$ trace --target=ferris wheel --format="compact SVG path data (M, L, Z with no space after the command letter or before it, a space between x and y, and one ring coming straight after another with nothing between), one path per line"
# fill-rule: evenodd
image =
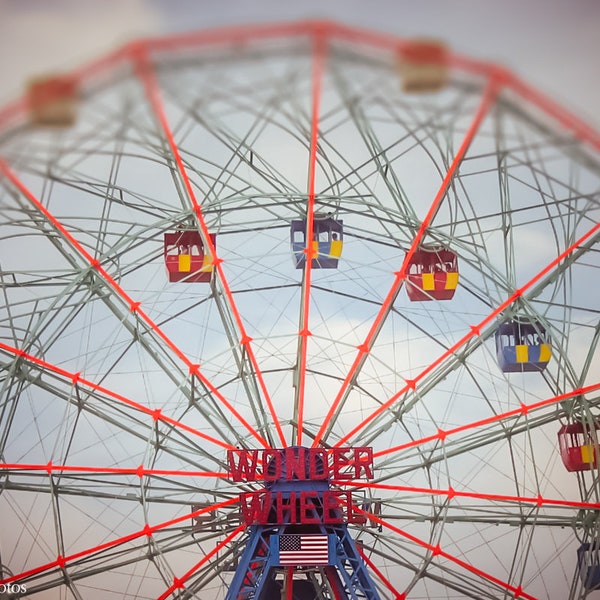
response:
M67 75L37 80L23 99L0 112L0 364L0 598L198 598L212 600L593 598L600 586L600 493L597 458L600 415L600 135L504 68L455 54L432 40L407 40L326 22L310 22L244 27L141 40Z

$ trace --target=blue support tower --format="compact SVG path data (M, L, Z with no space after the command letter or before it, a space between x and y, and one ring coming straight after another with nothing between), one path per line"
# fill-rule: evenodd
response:
M309 450L300 446L273 451L265 467L265 490L241 495L242 514L251 531L225 600L381 600L378 592L348 528L348 520L362 521L363 517L352 515L350 493L331 490L326 465L321 455L309 454ZM346 501L346 513L341 505Z

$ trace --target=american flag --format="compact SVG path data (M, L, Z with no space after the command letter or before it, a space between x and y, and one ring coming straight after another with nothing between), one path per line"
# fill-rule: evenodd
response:
M279 536L279 559L280 565L291 565L295 566L308 565L325 565L329 564L328 542L328 535L324 534L283 534Z

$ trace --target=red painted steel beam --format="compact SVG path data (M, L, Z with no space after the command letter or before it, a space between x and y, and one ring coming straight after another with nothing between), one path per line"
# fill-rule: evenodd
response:
M522 589L521 585L515 586L498 578L491 574L443 550L439 544L433 545L395 526L381 518L357 507L357 511L363 514L371 520L383 526L406 539L424 548L434 556L438 556L450 561L474 575L490 582L497 586L514 594L515 599L537 600L537 598L527 593Z
M347 596L344 590L344 587L341 581L339 572L336 567L332 566L324 567L324 571L334 596L333 600L347 600Z
M412 41L393 35L345 25L325 20L307 20L306 21L258 24L220 28L156 37L149 37L129 43L109 54L73 70L70 74L78 81L83 82L88 79L104 75L112 69L117 68L136 54L141 45L154 52L175 52L196 47L227 44L242 44L271 39L286 39L313 35L316 29L331 39L378 48L400 57ZM503 67L491 62L477 60L448 50L445 60L448 66L482 77L501 77L516 94L541 110L571 132L581 141L590 144L595 150L600 150L600 134L582 120L530 86ZM23 99L0 109L0 127L14 120L27 112L27 104Z
M581 245L600 232L600 223L598 223L562 252L536 275L513 293L486 317L476 325L470 326L470 331L449 348L413 379L408 381L399 391L375 410L366 418L338 441L334 446L344 445L350 438L361 430L369 423L395 403L403 395L411 390L415 390L418 384L422 380L437 367L454 354L471 339L479 335L482 329L488 325L517 299L532 287Z
M240 25L216 28L156 37L145 38L142 42L151 52L171 52L207 46L229 44L244 44L262 40L277 39L286 39L300 37L310 37L314 35L315 29L322 29L327 26L328 21L308 20L303 21Z
M372 347L391 309L406 278L408 267L425 234L440 206L451 183L465 155L483 120L487 114L498 93L498 82L493 79L489 81L474 117L426 215L403 261L400 270L394 273L395 278L362 344L357 347L358 352L324 420L313 441L313 447L318 446L326 433L331 426L331 422L336 412L344 400L351 384L357 375Z
M215 246L211 238L201 205L198 201L167 118L164 106L161 97L158 84L150 58L144 48L140 48L137 58L136 69L137 74L143 84L148 101L161 128L167 140L182 180L202 235L205 246L212 258L212 262L223 288L226 299L239 331L240 335L239 344L244 347L252 366L278 435L280 441L283 446L287 445L283 431L251 344L252 338L248 335L223 269L223 259L218 256ZM263 446L268 446L267 442L251 427L244 425Z
M361 547L357 544L357 549L361 557L364 561L369 567L377 576L380 579L384 586L388 588L394 595L394 600L406 600L406 595L397 591L396 589L380 570L376 566L366 555Z
M160 409L152 409L129 398L84 377L78 372L72 372L0 341L0 349L9 353L18 358L26 361L69 381L74 385L80 385L102 394L145 414L151 416L155 423L159 421L191 434L228 450L232 450L236 447L212 436L203 433L175 419L163 414Z
M171 586L162 594L158 598L158 600L163 600L167 598L178 590L185 588L185 582L200 568L214 556L223 548L229 544L235 537L245 529L245 525L243 524L239 526L224 539L219 543L198 562L183 575L179 578L175 577Z
M449 437L459 433L495 423L508 419L526 415L536 410L559 403L566 400L600 390L600 382L583 387L540 401L528 404L521 403L520 407L495 415L446 430L439 430L435 434L378 451L373 453L373 458L387 455L423 445L435 441L443 441Z
M147 38L145 42L151 50L171 51L207 45L230 43L247 43L256 40L312 36L317 30L331 39L378 48L389 52L399 57L411 46L412 40L399 37L394 35L346 25L326 20L307 20L297 22L264 24L222 28L157 38ZM580 140L600 151L600 134L588 124L527 84L505 68L492 62L474 59L452 51L447 51L445 61L448 66L482 77L501 80L518 95L538 108L569 130Z
M12 121L16 120L28 110L28 105L27 100L24 96L0 108L0 126L7 125Z
M293 579L294 567L291 566L286 568L285 575L285 580L286 600L293 600Z
M495 67L505 79L505 85L512 90L523 99L540 109L541 111L555 120L563 127L570 132L580 141L588 144L595 150L600 152L600 133L577 116L526 83L520 78L509 71L500 67Z
M449 500L456 498L465 498L496 502L503 502L525 504L538 507L549 506L596 510L600 509L600 502L589 502L547 498L540 495L534 496L520 496L501 494L482 493L458 491L451 487L444 489L376 483L372 482L346 481L332 481L332 485L349 486L356 489L363 488L418 494L445 496Z
M24 184L10 168L4 160L0 158L0 171L12 184L48 221L60 234L89 266L92 270L96 272L129 309L132 314L136 314L140 320L144 322L187 367L191 376L197 378L228 410L261 445L269 447L265 439L256 431L221 393L200 371L200 365L193 363L174 342L150 317L141 307L141 302L135 301L102 266L99 260L93 257L86 249L46 207L35 196Z
M132 533L66 556L59 555L56 560L44 564L11 576L5 579L0 581L0 585L23 580L52 570L57 568L64 569L71 563L83 558L89 557L93 555L143 537L151 537L154 533L171 527L238 502L238 498L233 498L170 520L151 526L148 524L142 529Z
M118 48L115 50L92 61L74 69L64 75L79 86L86 81L95 77L100 77L123 64L129 59L136 46L136 43L130 43ZM7 126L12 122L16 122L27 118L28 113L30 106L27 93L20 98L4 107L0 108L0 127Z
M302 445L306 380L308 338L311 334L309 328L309 320L311 299L312 259L316 257L313 241L314 234L315 192L317 161L318 135L322 89L322 83L326 58L326 39L322 33L317 32L313 39L312 84L312 107L311 130L308 176L308 194L305 237L306 245L304 252L306 256L303 275L301 309L301 320L299 336L298 398L296 419L297 423L297 445Z
M36 471L45 472L51 475L58 473L104 474L117 475L135 475L139 478L154 476L185 477L211 477L225 479L229 479L230 475L226 472L194 471L171 470L161 469L147 468L142 465L134 468L121 468L115 467L93 466L59 465L53 464L51 461L46 464L14 463L0 463L0 471L23 471L27 472Z

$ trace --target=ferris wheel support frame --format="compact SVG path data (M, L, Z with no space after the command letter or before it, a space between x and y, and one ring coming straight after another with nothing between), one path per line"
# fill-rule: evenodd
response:
M255 406L264 400L281 444L288 447L280 421L271 399L248 334L223 270L187 171L166 116L152 68L151 55L169 49L200 44L218 44L233 39L241 43L249 38L279 36L285 33L313 36L312 115L309 164L306 239L311 241L315 204L315 189L321 89L326 41L335 37L381 46L390 45L402 54L402 43L387 36L379 36L321 21L311 21L292 26L253 27L222 30L214 34L145 41L127 46L109 57L73 74L81 82L125 61L133 63L168 147L188 204L187 208L194 217L213 261L216 274L212 290L239 368L245 369L255 377L246 389ZM162 330L160 326L110 274L108 269L82 245L25 185L5 161L0 158L0 171L12 185L51 225L68 247L85 265L70 257L73 266L110 286L121 304L118 314L141 325L167 347L170 360L186 367L191 382L197 382L217 398L219 405L245 428L248 435L265 448L274 446L265 424L258 418L256 427L249 423L201 371L200 365L192 362ZM452 180L453 176L481 122L500 87L509 88L569 129L580 140L600 150L600 137L578 120L500 68L450 55L450 63L468 71L486 73L488 84L475 117L410 248L414 253ZM598 239L600 227L598 222L562 252L558 257L512 294L468 333L421 372L334 445L339 447L370 425L404 394L415 393L418 384L452 354L489 333L485 328L504 310L528 291L533 294L536 286L555 269L565 268L580 249ZM28 361L72 382L73 386L84 386L117 399L152 418L153 423L181 427L189 433L230 450L233 446L194 429L157 410L151 410L81 377L79 373L70 373L24 350L1 343L0 348L18 360ZM409 259L407 254L392 287L362 345L347 376L313 442L313 448L322 443L331 431L329 420L339 415L349 390L361 368L401 287ZM311 293L312 246L308 240L305 252L307 259L303 275L298 343L297 388L294 402L298 416L292 441L300 445L306 431L304 416L304 383L307 371L307 351L310 333L309 320ZM374 521L427 550L433 556L440 556L522 598L533 598L521 588L489 575L445 551L439 546L418 538L376 515L369 515ZM453 489L414 488L410 490L446 496L449 501L458 496L499 501L515 501L537 506L566 504L546 497L508 496L456 493ZM532 410L559 403L598 389L598 383L502 414L468 426L473 428L526 414ZM161 599L175 591L213 556L244 529L240 526L232 532L186 574L176 579ZM438 430L437 434L410 443L380 451L379 456L394 454L408 446L417 446L425 441L444 442L449 435L466 430L464 426L451 430ZM48 472L51 482L53 473L75 471L79 468L66 465L6 464L1 468ZM64 569L66 563L105 548L113 543L67 557L59 556L56 560L36 570L28 571L6 581L56 568ZM18 103L0 112L0 124L21 118L26 103ZM140 477L176 473L140 467L136 470L119 469L111 472L136 474ZM358 552L343 559L357 562L359 571L369 560ZM172 519L166 526L147 526L135 536L142 537L178 521ZM403 486L388 486L364 483L364 488L404 490ZM596 508L596 503L569 502L569 507ZM223 473L205 471L204 476L223 476ZM94 467L78 467L92 472Z

